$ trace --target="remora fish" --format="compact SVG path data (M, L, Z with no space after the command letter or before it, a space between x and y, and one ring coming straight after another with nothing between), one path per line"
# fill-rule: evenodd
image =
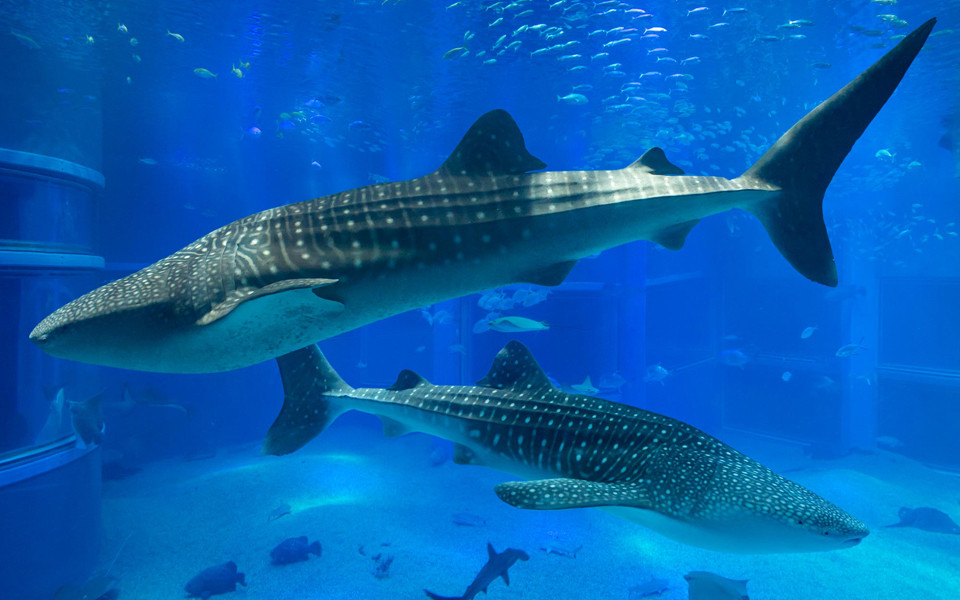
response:
M780 252L805 277L835 287L836 269L822 214L823 193L849 150L897 86L935 24L933 18L905 38L865 72L799 121L739 178L686 176L655 147L625 169L606 171L535 172L546 165L527 152L520 131L508 113L498 109L479 118L438 171L411 181L377 184L258 213L225 226L152 265L76 299L44 319L29 338L51 355L96 364L149 371L193 373L231 370L260 362L400 312L515 282L558 286L580 258L638 239L650 240L671 249L679 249L699 219L738 207L757 215Z
M552 385L525 346L513 340L498 353L488 374L475 386L434 386L412 371L403 371L389 389L354 389L340 378L315 345L278 358L285 396L281 412L262 444L264 454L287 454L303 446L346 410L358 410L379 416L389 437L417 430L455 442L454 461L460 464L480 464L534 480L503 483L494 488L500 499L518 508L545 509L601 507L683 543L724 552L755 553L819 551L852 547L869 533L863 523L809 490L782 477L720 441L680 421L642 409L592 397L561 392Z

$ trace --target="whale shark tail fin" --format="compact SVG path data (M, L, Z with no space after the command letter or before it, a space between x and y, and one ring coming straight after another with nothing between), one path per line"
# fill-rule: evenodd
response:
M930 19L907 36L864 72L805 116L783 135L740 179L752 180L752 185L780 191L775 200L759 201L745 208L759 219L780 252L801 274L814 281L833 287L838 283L836 268L822 213L823 195L838 168L854 144L896 88L934 27L937 19Z
M336 397L351 393L353 389L337 374L315 344L276 358L284 391L284 399L281 411L265 437L262 447L262 455L283 455L296 451L320 433L346 409L337 402Z

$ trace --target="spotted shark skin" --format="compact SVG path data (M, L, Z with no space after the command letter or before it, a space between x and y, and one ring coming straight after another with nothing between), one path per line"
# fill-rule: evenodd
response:
M819 551L855 546L869 533L863 523L806 488L784 478L722 442L681 421L627 405L555 389L525 346L514 340L498 353L488 374L475 386L432 385L412 371L403 371L389 389L354 389L342 380L314 345L277 359L285 392L284 405L262 446L265 454L286 454L299 449L345 411L358 410L379 416L389 437L417 430L455 442L455 463L483 465L532 479L499 484L494 490L502 500L521 509L553 509L601 507L684 543L723 552L755 553Z
M411 181L378 184L264 211L228 224L141 271L100 287L58 309L36 326L29 338L50 355L101 365L158 372L200 373L232 370L260 362L407 310L515 282L558 286L580 258L632 241L649 240L671 249L681 248L689 231L703 218L739 207L757 216L782 254L804 276L827 285L837 285L837 272L822 214L823 193L851 147L899 83L935 23L931 20L909 35L870 68L794 125L751 169L736 179L685 175L655 147L625 169L601 171L534 172L546 166L528 152L517 124L501 109L485 114L473 125L439 171Z

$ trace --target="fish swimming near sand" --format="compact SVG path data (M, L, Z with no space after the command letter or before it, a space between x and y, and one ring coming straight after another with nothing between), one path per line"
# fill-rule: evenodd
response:
M635 240L648 240L670 249L681 249L689 232L702 218L739 208L756 215L783 256L805 277L828 286L837 286L837 272L821 209L825 190L850 149L897 86L936 23L933 18L908 35L857 78L803 117L739 178L687 176L655 147L630 165L618 170L537 172L546 165L528 152L516 122L503 110L493 110L477 120L441 167L429 175L403 182L377 184L264 211L223 226L153 265L96 289L58 309L35 327L29 338L52 356L114 367L160 372L195 373L232 370L261 362L398 313L483 290L518 283L558 286L580 259Z
M683 576L688 583L688 600L749 600L746 588L747 580L735 580L726 578L716 574L704 571L693 571Z
M938 509L930 507L921 507L917 508L901 507L898 514L900 522L885 527L910 527L932 532L960 535L960 526L948 515Z
M494 489L502 501L519 508L541 510L600 507L683 543L724 552L755 553L818 551L853 547L869 532L859 520L807 489L784 478L709 435L678 420L631 406L584 395L565 393L555 388L525 346L512 340L496 356L488 374L475 386L433 385L412 371L404 370L388 389L355 389L342 380L315 345L277 359L285 394L282 411L268 432L262 450L266 454L284 455L302 447L345 411L357 410L379 416L388 437L415 431L431 434L454 442L454 461L459 464L484 465L532 480L502 483Z
M508 569L514 565L518 560L523 561L529 560L529 555L522 550L507 548L503 553L497 553L488 541L487 547L488 557L487 563L482 568L473 581L468 587L462 596L456 597L446 597L424 590L427 596L433 600L473 600L481 591L486 593L488 586L498 578L502 578L505 584L510 585Z
M184 587L189 597L198 597L205 600L213 595L235 591L237 583L246 586L244 573L238 573L237 566L232 560L225 563L205 569L192 578Z
M271 559L273 564L282 565L305 561L309 559L309 554L313 554L319 558L322 554L322 548L320 542L316 541L309 543L307 536L300 536L286 539L282 542L271 551Z

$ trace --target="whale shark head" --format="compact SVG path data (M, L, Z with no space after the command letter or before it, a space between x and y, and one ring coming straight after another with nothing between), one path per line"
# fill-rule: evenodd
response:
M149 352L150 345L177 320L177 308L168 285L150 272L141 271L98 288L66 304L43 319L30 334L30 340L48 354L61 358L108 366L128 367L133 362L139 362L141 352Z

